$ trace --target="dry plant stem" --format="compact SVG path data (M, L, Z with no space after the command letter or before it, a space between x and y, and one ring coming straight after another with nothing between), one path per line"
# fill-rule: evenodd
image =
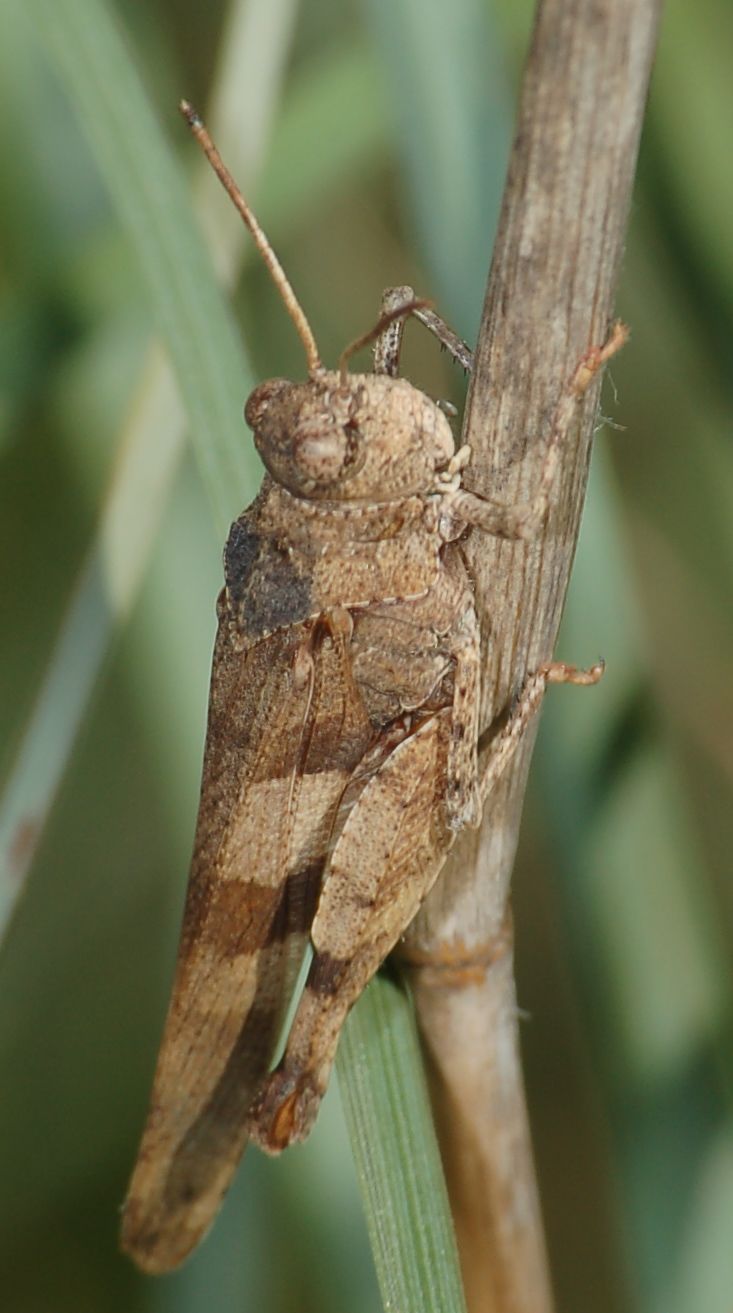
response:
M603 344L609 330L661 0L545 0L540 4L522 88L519 118L477 350L463 438L474 452L464 485L496 500L528 502L536 486L542 441L559 399L588 347ZM464 835L406 940L405 951L428 1061L435 1110L457 1230L470 1313L547 1313L552 1304L519 1060L508 891L533 736L531 732L487 803L481 833ZM511 701L526 676L552 655L574 552L585 489L599 381L593 381L564 440L549 516L537 538L524 543L500 542L475 532L465 547L476 582L484 646L483 727ZM587 696L557 691L550 696Z

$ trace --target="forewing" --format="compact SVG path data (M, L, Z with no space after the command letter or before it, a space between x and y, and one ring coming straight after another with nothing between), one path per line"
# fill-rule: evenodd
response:
M372 732L353 686L343 637L321 620L292 627L242 650L225 614L219 628L213 670L200 809L173 994L161 1046L148 1119L125 1210L122 1245L149 1271L165 1271L181 1262L213 1219L246 1143L246 1113L270 1065L283 1016L298 971L316 903L329 838L340 795Z

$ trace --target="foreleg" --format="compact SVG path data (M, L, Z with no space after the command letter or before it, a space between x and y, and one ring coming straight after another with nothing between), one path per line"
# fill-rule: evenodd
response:
M617 321L603 347L593 347L582 357L562 395L556 409L546 447L537 490L533 498L527 502L510 505L493 502L461 487L450 495L450 512L458 519L494 536L510 539L526 539L535 535L547 512L551 492L557 471L562 440L567 431L577 407L592 380L605 363L622 347L628 336L628 331L624 325Z

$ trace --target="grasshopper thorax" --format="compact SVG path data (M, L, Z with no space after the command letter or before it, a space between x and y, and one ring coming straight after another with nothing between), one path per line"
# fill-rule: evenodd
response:
M307 382L297 383L275 378L259 385L246 402L245 419L252 429L259 454L272 477L294 495L308 499L385 502L416 494L427 494L436 487L436 474L447 465L454 453L454 440L448 421L435 403L404 379L375 375L347 374L323 370Z

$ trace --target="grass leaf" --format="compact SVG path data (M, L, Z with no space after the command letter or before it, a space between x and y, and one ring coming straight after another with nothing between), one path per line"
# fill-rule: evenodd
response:
M414 1018L407 994L388 978L379 976L370 984L347 1023L338 1054L338 1076L367 1213L367 1221L385 1310L403 1313L464 1313L465 1306L449 1204L422 1066Z

